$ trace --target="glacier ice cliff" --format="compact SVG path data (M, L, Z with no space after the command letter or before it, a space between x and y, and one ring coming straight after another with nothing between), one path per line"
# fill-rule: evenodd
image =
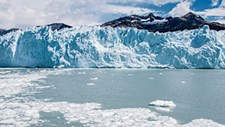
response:
M130 28L126 29L122 28L100 27L96 26L83 26L63 29L58 31L54 31L47 26L38 27L28 28L24 30L19 30L0 37L0 67L41 67L50 68L54 67L89 68L180 68L225 68L225 31L219 31L209 30L209 26L205 26L201 29L162 33L154 33L143 30L138 30L134 28Z

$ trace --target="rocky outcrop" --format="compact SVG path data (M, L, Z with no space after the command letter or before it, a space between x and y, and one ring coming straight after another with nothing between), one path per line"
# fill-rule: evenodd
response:
M189 13L181 17L169 17L165 18L157 16L156 17L153 13L149 13L151 14L145 16L133 15L124 17L111 21L105 23L101 25L101 27L110 26L114 28L117 27L127 28L128 27L134 27L134 28L147 30L151 32L168 32L179 31L188 30L199 29L203 27L204 25L208 25L211 30L217 30L217 31L221 30L225 30L225 25L215 22L210 22L203 19L202 17L191 12L189 12Z

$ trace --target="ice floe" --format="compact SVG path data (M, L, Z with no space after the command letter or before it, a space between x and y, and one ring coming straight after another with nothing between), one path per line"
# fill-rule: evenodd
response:
M149 103L150 106L163 107L176 107L175 103L172 101L171 101L157 100Z
M149 77L150 80L154 80L156 78L152 77Z
M89 79L95 81L99 79L96 77L92 78Z
M186 84L186 82L184 81L179 82L182 84Z
M153 107L157 110L160 111L169 112L173 110L176 106L174 102L172 101L157 100L152 102L151 103L150 101L149 106Z
M48 84L46 87L41 86L39 82L50 75L56 75L61 74L65 72L65 70L56 71L42 70L44 71L39 71L24 73L12 73L4 75L0 75L0 91L3 93L0 93L0 127L24 127L36 125L37 126L45 121L41 119L41 112L49 113L54 112L59 112L68 123L73 127L73 122L78 122L85 126L92 127L225 127L224 125L215 122L211 120L203 119L197 119L190 122L186 124L179 124L179 121L171 117L167 116L163 116L158 113L154 112L147 108L132 108L110 109L103 109L101 104L97 103L86 103L80 104L78 103L60 102L49 101L48 99L40 100L34 98L35 91L40 90L39 88L47 88ZM159 100L149 103L158 108L169 107L175 107L176 105L171 101L162 101ZM60 119L57 115L54 119ZM27 95L22 97L21 94ZM6 98L4 94L8 95ZM12 89L15 87L15 90ZM28 93L32 92L32 94Z
M96 84L92 83L87 83L88 86L94 86Z

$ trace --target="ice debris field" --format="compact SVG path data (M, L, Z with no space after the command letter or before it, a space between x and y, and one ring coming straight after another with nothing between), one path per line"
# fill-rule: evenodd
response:
M209 30L208 26L204 26L202 29L186 31L161 33L154 33L143 30L139 30L132 28L126 28L128 29L106 27L90 26L83 26L53 31L48 26L43 26L41 27L35 27L17 31L0 37L0 67L32 67L79 68L225 68L225 31L219 31Z
M185 124L181 124L175 119L171 117L167 116L163 116L156 112L151 111L149 108L132 108L110 109L102 109L102 105L98 103L85 103L81 104L77 103L61 102L49 101L48 98L44 99L37 99L33 96L37 93L55 86L50 86L46 84L45 79L50 76L63 75L68 75L70 70L48 70L44 69L46 70L29 71L18 73L18 71L8 70L1 70L0 91L0 127L15 127L40 126L47 121L43 120L41 116L41 112L49 113L53 112L57 112L61 114L65 120L68 125L66 126L73 126L74 122L78 122L85 126L92 127L156 127L225 127L225 126L215 122L211 120L203 119L196 119L190 122ZM158 100L150 103L156 106L171 107L175 107L175 103L171 101Z

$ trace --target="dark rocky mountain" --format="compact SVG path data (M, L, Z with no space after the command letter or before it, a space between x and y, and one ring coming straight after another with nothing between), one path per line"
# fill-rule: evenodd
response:
M66 24L62 23L54 23L46 25L46 26L50 27L53 31L58 30L60 30L66 28L71 28L73 27ZM41 26L37 26L35 27L39 27Z
M6 30L4 29L0 29L0 36L4 35L8 33L13 32L19 30L18 28L14 28Z
M67 25L63 23L55 23L47 25L49 27L54 31L56 30L60 30L66 28L72 28L72 26Z
M225 30L225 24L221 24L216 22L210 22L203 19L202 17L191 12L190 12L185 15L181 17L170 17L164 18L157 16L156 17L153 13L149 13L151 14L145 16L133 15L124 17L111 21L105 23L101 25L101 27L110 26L114 28L119 27L125 28L130 27L134 27L134 28L147 30L151 32L168 32L179 31L197 29L201 28L205 25L208 25L211 30L217 30L217 31L221 30Z
M54 24L51 24L45 25L49 27L54 31L57 30L60 30L64 28L72 28L72 26L67 25L63 23L52 23ZM14 28L6 30L4 29L0 29L0 36L2 36L8 33L13 32L20 30L19 28ZM39 27L41 26L37 26L35 27Z

